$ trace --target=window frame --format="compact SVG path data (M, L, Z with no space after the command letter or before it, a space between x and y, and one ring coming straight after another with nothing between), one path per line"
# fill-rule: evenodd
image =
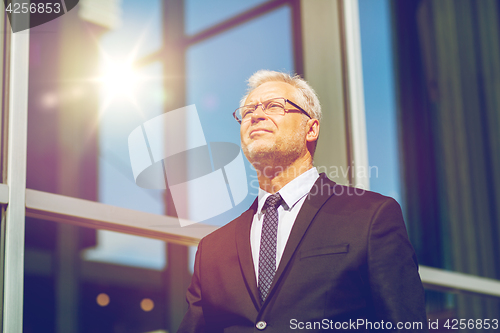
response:
M7 100L3 102L4 121L8 121L8 129L2 128L2 138L7 138L7 142L2 143L4 182L0 184L0 203L2 210L1 258L2 262L2 327L4 332L21 333L23 320L23 292L25 217L29 216L57 222L154 238L181 245L196 245L201 238L213 231L216 227L198 223L188 227L180 228L177 218L141 212L85 200L28 189L26 185L28 82L29 60L29 30L14 34L10 31L2 8L1 12L5 29L3 36L4 81L3 94ZM331 154L331 145L328 154L318 151L323 165L340 165L346 167L367 166L366 129L364 122L364 105L357 0L319 1L297 0L274 0L265 3L197 34L183 39L182 55L187 46L205 39L245 22L283 5L290 4L299 30L294 30L293 35L299 42L294 46L297 72L318 88L319 96L334 92L340 98L336 100L326 98L322 101L325 110L338 110L335 117L326 117L326 125L340 132L343 149L340 160ZM422 266L419 273L426 288L500 297L500 281L476 276ZM323 43L335 58L324 57L318 61L314 54L317 43ZM141 64L152 62L162 57L163 52L157 52L142 59ZM369 187L368 179L350 178L345 181ZM326 32L330 38L320 38L326 24L331 30ZM321 140L329 142L333 139L323 136ZM159 228L154 225L168 225L168 228ZM151 221L150 225L144 225L143 221Z

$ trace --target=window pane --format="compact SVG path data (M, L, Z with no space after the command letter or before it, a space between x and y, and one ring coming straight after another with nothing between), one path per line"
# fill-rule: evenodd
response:
M393 76L393 68L390 21L389 1L385 0L376 1L360 0L359 5L362 58L365 102L369 165L374 168L370 170L370 190L393 197L401 204L400 173L399 169L397 123L395 103L395 96Z
M165 254L165 242L132 235L103 230L97 230L97 247L82 252L82 258L89 261L114 263L115 264L146 268L158 270L162 270L165 266L166 261Z
M27 230L27 244L25 254L25 266L23 332L51 333L56 332L103 333L116 332L147 332L161 330L166 330L166 300L165 271L82 260L82 253L96 244L84 236L91 234L94 230L56 223L50 221L36 220L28 218L26 222ZM33 238L39 239L39 243L32 243ZM57 329L64 326L65 330Z
M101 199L105 202L130 207L133 197L126 188L116 189L125 183L124 178L132 179L132 173L128 154L127 139L130 132L144 121L162 112L161 73L162 67L159 62L137 71L132 68L134 60L157 50L161 45L161 0L149 0L139 2L125 0L120 8L122 25L112 30L87 21L78 15L66 15L42 25L31 29L30 54L27 187L34 189L91 200ZM161 207L145 207L139 204L142 209L156 213L164 211ZM109 191L114 186L114 194Z
M426 290L426 306L429 329L430 332L446 332L452 330L468 332L481 332L494 331L500 328L500 322L497 315L500 307L500 299L487 296L472 294L461 294L437 291L433 290Z
M128 143L128 137L132 131L146 121L163 113L162 94L161 63L157 62L135 71L139 81L131 95L129 91L123 94L110 89L102 88L101 93L101 109L99 135L99 201L107 204L158 214L164 214L163 190L144 189L136 185L131 168Z
M498 134L498 103L494 102L498 97L494 83L499 81L500 69L498 61L500 46L498 1L462 1L446 3L430 1L391 1L393 30L394 60L400 130L401 155L408 227L410 236L420 264L499 280L498 213L499 163ZM468 296L456 295L456 319L499 318L500 309L498 299L489 300ZM450 300L446 297L433 296L433 306L438 309L446 306Z
M133 0L121 0L121 24L116 28L102 36L101 44L104 49L103 51L115 57L122 55L128 55L132 51L137 52L135 56L140 57L149 54L158 50L162 44L162 0L143 0L139 1Z
M98 200L103 203L158 214L164 214L164 190L145 189L136 185L132 172L128 148L128 136L138 126L163 112L162 83L161 75L163 68L159 61L139 69L133 68L133 62L139 58L157 50L161 45L161 0L138 1L123 1L123 21L127 23L114 30L107 33L99 41L101 53L100 67L103 80L100 91L99 154L99 183ZM107 262L161 270L165 265L165 242L107 231L97 231L97 247L83 252L83 259L99 262Z
M161 26L161 0L151 0L138 2L126 0L121 3L121 25L112 30L87 21L75 11L40 26L31 29L28 119L28 160L27 183L28 188L96 201L112 205L159 214L164 214L163 190L144 190L136 185L133 177L128 150L128 137L131 131L147 120L163 112L162 82L161 78L162 66L160 61L139 69L133 68L133 62L139 58L157 50L162 45ZM160 269L165 266L165 243L157 240L133 238L119 234L99 232L97 248L84 254L87 259Z
M409 232L420 263L427 265L500 280L499 244L500 198L498 192L500 181L500 148L498 101L498 83L500 79L500 68L498 60L500 52L499 5L498 1L453 1L445 4L438 1L391 1L396 82L401 145L401 159L404 164L404 182ZM486 311L486 306L481 316L492 318Z
M245 1L223 0L201 1L203 0L185 0L185 30L186 34L191 35L201 31L252 8L268 0L249 0Z
M132 66L135 60L159 49L161 45L161 0L134 1L128 0L123 2L123 24L117 29L108 32L99 40L100 52L100 74L102 78L100 88L99 147L99 202L159 214L164 214L163 191L145 190L136 185L132 173L128 148L128 135L139 125L163 112L162 85L161 74L163 69L160 61L139 69Z
M290 14L290 7L283 7L277 10L190 48L187 53L187 103L196 105L207 142L231 142L239 145L239 124L234 120L232 113L237 107L246 90L246 81L252 73L260 69L282 70L293 72L293 59ZM258 188L256 174L245 159L248 179L255 181L249 183L249 193L245 200L235 208L204 222L219 225L225 224L239 215L250 206L257 194ZM191 218L195 218L198 211L203 211L204 207L190 207ZM188 130L188 137L198 135Z

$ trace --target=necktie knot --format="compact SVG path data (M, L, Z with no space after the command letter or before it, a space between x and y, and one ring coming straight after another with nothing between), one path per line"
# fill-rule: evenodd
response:
M283 199L279 193L275 193L275 194L269 196L266 200L264 207L266 210L269 206L270 207L274 209L280 205Z

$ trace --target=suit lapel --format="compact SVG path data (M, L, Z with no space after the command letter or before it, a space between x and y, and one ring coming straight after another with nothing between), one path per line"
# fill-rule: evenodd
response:
M260 300L255 273L251 250L250 237L250 232L252 221L258 206L256 199L250 208L240 216L239 220L236 226L236 242L241 271L250 295L256 309L260 309Z
M293 226L281 259L267 298L263 305L265 305L272 296L273 292L290 260L294 254L298 245L304 236L310 224L319 210L330 196L333 195L334 191L335 182L328 179L324 173L322 173L312 188L307 198L306 198ZM324 191L323 184L328 184L328 190Z

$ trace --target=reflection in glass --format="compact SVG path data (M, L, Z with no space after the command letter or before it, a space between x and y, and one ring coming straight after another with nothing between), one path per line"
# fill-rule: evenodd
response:
M24 321L23 328L24 332L35 332L48 333L57 332L57 327L68 320L68 317L62 318L65 312L61 310L61 305L66 309L71 309L76 319L73 323L75 330L69 328L66 332L95 333L124 332L146 332L166 329L165 313L167 313L165 288L166 280L166 269L160 270L134 267L104 262L82 260L82 253L89 250L93 244L84 240L83 236L94 230L86 228L78 228L76 233L65 233L65 238L72 237L73 246L69 246L61 237L61 226L69 227L56 222L28 219L24 269L25 275L24 311L23 315ZM138 244L142 240L130 238L128 242L129 250L124 246L121 250L126 251L150 244Z
M232 113L239 105L240 100L246 91L246 81L250 75L260 69L267 69L294 72L292 45L290 7L284 6L272 12L189 48L187 52L187 104L196 104L205 137L207 142L230 142L240 144L239 125L233 118ZM206 221L205 223L224 225L239 215L250 206L257 193L256 181L256 174L245 159L249 185L249 194L246 199L234 209ZM204 207L190 207L189 215L196 220L198 212ZM188 127L188 140L195 140L199 134ZM240 52L248 49L250 44L252 52ZM196 195L191 190L191 195Z
M385 0L378 1L360 0L359 5L361 43L366 119L369 165L376 168L376 172L370 173L370 190L395 198L399 203L403 205L401 194L398 149L397 118L395 101L396 101L393 78L393 68L389 1Z
M197 0L185 0L185 30L186 34L191 35L195 34L214 25L241 13L267 1L268 0L248 0L244 1L224 0L213 0L209 1Z
M138 126L163 112L162 65L159 61L139 69L134 67L134 63L140 57L154 51L161 46L161 31L160 10L161 4L159 0L141 2L126 1L123 6L124 24L119 28L106 34L100 41L101 60L100 73L97 80L100 85L99 138L99 185L98 200L103 203L158 214L164 214L163 190L147 190L136 185L132 173L127 143L129 134ZM88 260L106 262L157 269L162 269L165 265L165 243L161 241L116 233L109 231L98 231L96 248L85 251L83 257Z

